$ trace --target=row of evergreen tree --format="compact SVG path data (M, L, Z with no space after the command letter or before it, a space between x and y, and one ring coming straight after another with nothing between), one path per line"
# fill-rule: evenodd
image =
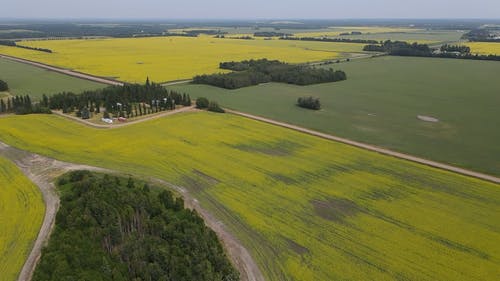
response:
M13 113L21 115L27 114L38 113L51 113L49 109L40 105L39 103L33 104L29 95L23 96L17 96L11 97L4 99L0 99L0 114Z
M238 62L224 62L220 63L220 68L223 69L233 70L234 72L223 74L201 75L193 77L193 83L198 84L206 84L228 89L234 89L270 82L278 82L299 85L308 85L321 83L341 81L347 79L345 72L341 71L335 71L332 69L316 68L304 65L293 65L274 60L260 59L262 60L250 60Z
M189 95L179 93L175 91L170 91L166 89L159 84L154 83L150 83L148 78L145 84L127 84L123 86L112 86L102 89L91 91L86 91L78 95L70 92L63 92L48 97L44 95L42 99L42 105L51 109L60 110L67 113L76 111L77 116L87 119L93 113L99 113L103 109L107 113L106 118L110 114L114 117L135 117L167 110L171 110L175 109L176 105L190 106L192 102Z

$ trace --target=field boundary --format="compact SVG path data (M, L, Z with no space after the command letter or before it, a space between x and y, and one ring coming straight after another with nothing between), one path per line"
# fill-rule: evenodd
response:
M226 112L236 115L262 122L263 122L290 129L307 134L325 139L334 141L360 148L405 160L451 172L484 180L498 184L500 184L500 178L494 176L481 173L434 161L414 156L367 144L336 136L320 132L295 125L255 115L229 109L225 109Z
M95 82L109 85L122 86L125 84L123 82L116 80L97 76L67 69L57 67L42 63L34 61L24 59L4 54L0 54L0 58L1 58L13 61L30 65L47 70L53 71L59 73Z

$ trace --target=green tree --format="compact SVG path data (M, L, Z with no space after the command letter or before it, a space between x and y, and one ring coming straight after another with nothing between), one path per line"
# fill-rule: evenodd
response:
M0 90L1 92L6 91L10 90L9 89L9 86L8 85L5 81L1 80L0 81Z
M209 105L209 100L206 98L204 97L200 97L196 99L196 107L200 109L204 109L208 107Z

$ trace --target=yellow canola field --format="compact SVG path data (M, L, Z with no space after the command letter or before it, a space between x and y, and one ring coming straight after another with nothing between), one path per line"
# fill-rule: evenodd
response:
M416 164L274 126L228 114L194 112L170 116L111 130L91 128L55 115L33 115L0 117L0 139L14 146L67 161L100 166L140 176L160 178L184 187L230 229L249 250L268 280L420 280L424 281L447 280L493 280L500 275L500 189L497 185Z
M54 53L49 53L12 47L0 46L0 53L14 56L104 77L110 77L129 82L143 82L148 75L152 81L161 82L192 78L194 75L221 72L218 67L220 62L263 58L276 59L292 63L299 63L317 61L336 58L340 53L355 52L362 52L363 44L311 42L295 42L275 40L252 40L218 39L207 36L198 37L164 37L142 38L107 39L69 40L25 41L18 44L34 47L51 49Z
M496 55L500 55L500 43L498 42L471 42L464 44L471 48L471 53L474 54L488 55L491 54Z
M6 159L0 157L0 281L12 281L17 280L17 277L26 259L38 234L43 219L45 208L41 194L36 186L27 178L22 173L13 163Z

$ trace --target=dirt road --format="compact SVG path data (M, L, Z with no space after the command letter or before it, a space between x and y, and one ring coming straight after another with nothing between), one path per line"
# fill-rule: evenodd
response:
M67 69L56 67L41 63L11 56L2 54L0 54L0 58L8 59L9 60L27 64L37 67L56 72L75 77L92 81L109 85L116 85L120 86L124 84L123 82L111 79L109 79L79 72L74 71Z
M1 58L13 61L28 64L37 67L52 71L71 76L91 81L105 84L110 85L116 85L120 86L124 85L124 82L113 79L106 78L80 72L62 68L53 66L38 62L15 57L8 55L0 54L0 58ZM192 81L191 79L184 79L186 80L181 80L162 83L162 86L168 86L188 83Z
M0 155L12 160L22 171L25 175L33 181L41 190L46 207L46 213L39 233L32 250L25 263L18 278L18 281L30 281L41 254L41 250L48 240L55 223L55 218L59 205L59 198L55 189L54 180L61 175L69 171L76 170L87 170L117 174L123 174L123 173L97 167L64 162L14 148L0 142ZM187 208L195 209L203 218L207 226L211 228L217 235L223 244L229 257L234 265L240 271L242 281L263 281L264 278L257 265L246 248L240 243L238 239L227 230L221 222L214 217L206 210L202 208L197 200L184 188L162 180L151 178L150 181L173 189L183 196L184 201Z
M484 180L499 184L500 184L500 178L493 176L445 164L414 156L398 152L359 142L312 130L287 123L278 121L271 119L228 109L224 109L229 113L241 116L263 122L283 127L318 137L339 142L353 146L365 149L398 158L441 169Z
M179 109L159 113L136 120L126 122L122 123L110 124L99 124L93 123L87 120L82 119L72 115L64 114L60 111L52 111L52 113L84 124L95 128L104 129L110 129L122 127L143 122L167 116L172 115L183 112L196 111L195 106L191 106L187 107L183 107Z

